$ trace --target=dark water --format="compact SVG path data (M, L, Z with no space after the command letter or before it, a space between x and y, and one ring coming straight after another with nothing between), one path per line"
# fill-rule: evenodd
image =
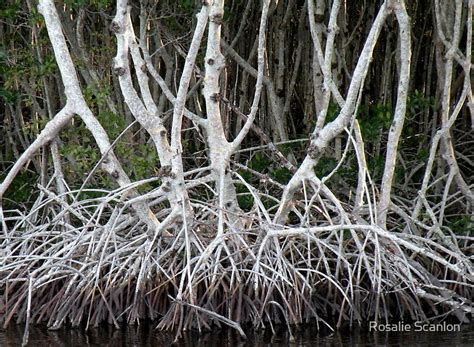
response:
M316 327L306 327L294 333L294 337L292 341L287 330L282 328L273 335L270 331L260 332L246 331L248 337L245 341L239 338L233 331L217 329L209 333L202 334L192 333L185 334L175 345L180 346L219 347L236 346L367 346L401 346L405 347L418 346L474 346L474 324L461 326L460 332L371 332L356 330L351 332L344 330L333 333L318 333ZM44 347L52 346L77 347L107 346L114 347L133 347L170 346L174 339L174 335L162 332L149 325L124 328L120 330L107 327L102 327L98 329L90 329L87 333L80 329L63 328L57 331L49 331L41 327L30 327L29 341L27 346ZM0 331L0 347L14 347L21 346L23 334L23 327L11 325L4 331Z

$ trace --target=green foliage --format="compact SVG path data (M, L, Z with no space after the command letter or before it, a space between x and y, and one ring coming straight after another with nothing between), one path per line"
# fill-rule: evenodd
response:
M19 204L28 204L28 202L33 200L35 196L36 187L36 183L38 178L36 172L29 170L21 170L18 174L13 181L7 190L4 196L3 203L3 207L5 210L17 208ZM2 182L6 176L8 169L0 175L0 182Z
M377 104L373 105L360 105L357 116L366 146L368 167L372 177L377 180L380 179L383 173L385 162L385 150L380 144L386 135L392 124L393 118L393 107L389 104ZM408 96L406 117L402 133L399 150L402 152L408 151L408 158L417 162L426 160L429 155L428 148L422 147L418 153L413 153L413 149L419 148L420 141L426 141L428 138L428 134L420 133L418 127L420 114L425 111L427 107L434 108L435 104L434 98L430 97L426 97L416 89L413 94ZM395 183L403 180L404 176L403 167L397 166L395 172ZM374 151L378 145L381 151ZM417 179L417 177L412 178Z
M4 102L8 104L12 104L16 102L18 97L19 97L19 93L16 92L5 88L0 87L0 98L4 100Z
M0 83L0 99L7 104L13 104L19 101L20 97L26 93L19 91L20 80L27 81L34 92L41 92L41 78L45 76L51 76L56 73L57 69L55 60L53 54L45 48L44 50L41 63L37 58L35 54L31 54L36 50L35 44L44 47L49 47L46 30L40 30L38 34L38 41L34 40L27 41L20 35L21 31L15 31L14 35L6 37L4 46L0 46L0 74L2 83ZM24 15L16 2L8 6L0 5L0 17L11 19L13 25L37 25L37 19L42 18L34 9L34 13L29 13L25 20ZM23 96L22 99L27 100L37 96L35 95L28 95L28 97ZM15 49L8 49L9 45L15 43ZM24 42L24 45L16 45L17 41Z
M188 13L192 13L195 7L194 5L194 1L192 0L182 0L180 1L179 2L179 7L183 9L184 11Z
M7 55L7 51L4 45L0 46L0 66L2 66L6 63Z
M86 174L90 170L91 170L94 164L99 158L98 149L92 146L89 138L83 138L83 144L80 145L70 144L65 145L62 149L62 152L66 155L74 157L76 160L77 166L75 169L75 173Z
M408 146L414 146L418 145L421 141L425 142L428 138L428 134L421 132L417 129L417 124L418 122L417 117L428 108L434 110L435 106L435 99L431 97L426 97L417 90L415 90L414 94L410 95L407 102L407 107L406 122L403 131L402 135L403 143ZM427 158L428 154L427 150L421 154L422 158L421 159Z
M367 158L367 165L372 178L376 180L377 180L381 179L383 174L385 163L385 156L383 155L377 155L379 156L371 157Z
M279 144L276 146L281 153L286 156L290 154L290 153L294 153L304 148L301 148L306 144L302 141L300 142L293 142L281 144Z
M429 157L429 149L427 148L421 148L421 149L417 154L418 159L422 161L426 161Z
M11 70L7 62L8 57L7 55L7 51L5 46L0 46L0 76L2 76L2 84L0 84L0 97L4 102L8 104L12 104L16 102L19 95L11 85L11 83L8 83L8 80L11 76Z
M240 13L241 12L232 12L231 9L233 7L226 2L224 5L224 21L228 21L238 17Z
M314 169L316 176L321 178L327 175L337 166L337 162L334 158L326 157L322 157L317 164Z
M289 181L292 175L290 171L286 168L281 166L262 152L257 152L252 157L247 164L249 168L258 172L269 176L276 181L280 183L285 184ZM241 208L248 211L254 204L254 199L248 192L247 188L242 184L236 184L236 190L238 194L238 201ZM243 177L245 181L253 185L258 185L259 178L254 176L253 174L245 170L239 170L239 174ZM271 207L275 205L274 201L267 199L263 199L262 201L267 208Z
M14 1L2 1L0 4L0 18L5 19L12 19L16 17L18 13L21 9L21 2L20 0L16 0Z
M278 182L285 184L289 181L292 175L290 171L286 168L281 166L272 159L260 152L257 152L252 158L249 162L248 167L263 174L267 174ZM290 147L286 147L289 151Z
M340 112L340 108L339 105L333 102L331 102L328 107L328 111L326 117L326 123L332 122L332 121L336 119Z
M271 177L277 181L278 182L284 184L288 183L292 176L292 173L285 167L278 167L280 168L276 168L270 172Z
M252 207L254 203L254 200L252 196L248 191L248 190L245 185L241 183L237 183L236 186L236 190L238 203L240 207L241 208L246 211L249 211ZM246 182L250 182L252 179L252 174L249 172L245 170L242 169L238 171L238 173Z
M257 152L248 163L248 167L254 170L262 173L265 172L272 163L272 159L271 161L266 155L261 152Z
M363 105L359 107L358 116L367 151L367 164L371 177L378 182L382 177L385 164L385 147L381 146L380 151L375 151L376 147L382 140L381 136L386 135L392 124L393 118L392 105L375 104L377 105ZM433 108L435 104L434 99L426 97L415 89L414 94L409 96L405 126L400 146L402 151L407 145L409 141L404 137L417 132L415 127L419 114L428 107ZM260 152L252 156L247 164L249 168L269 176L280 183L286 184L293 175L285 168L275 163L273 159ZM333 176L333 180L329 181L330 185L342 179L350 186L357 184L358 165L354 153L349 152L344 163ZM338 163L333 157L322 157L314 169L315 174L321 178L331 173L336 167ZM325 122L330 123L338 116L340 109L337 104L331 102ZM291 150L294 154L300 144L291 143L289 144L278 145L278 149L286 156ZM429 150L423 146L413 159L417 162L426 160L429 155ZM252 197L247 195L239 196L239 204L244 208L250 208L253 203ZM395 168L394 181L401 182L405 179L405 169L399 165ZM247 172L241 170L240 174L251 184L257 184L255 177ZM239 193L246 193L246 188L242 185L238 185L237 189ZM416 148L410 143L408 149ZM415 136L415 141L420 141Z
M251 209L254 204L254 199L252 195L250 193L246 192L240 192L239 194L239 190L243 187L245 188L243 185L239 184L237 186L237 200L240 208L245 211L247 212Z
M37 74L37 77L46 76L52 75L56 68L56 64L55 59L53 55L46 55L43 59L43 64L37 64L36 69L35 73Z
M364 140L371 144L380 141L380 135L389 129L393 120L393 107L389 104L379 104L381 103L373 105L362 105L359 107L357 117L359 121ZM428 107L434 108L435 102L434 98L430 97L425 97L422 93L417 90L413 94L408 97L407 106L406 120L404 128L404 137L412 136L416 133L416 129L414 127L417 116Z
M64 0L65 4L75 9L84 8L82 7L88 6L92 9L101 10L103 10L110 7L114 2L115 1L109 0Z
M169 29L174 30L178 30L180 27L179 23L176 17L174 16L167 16L163 18L162 19L162 20Z
M467 214L465 215L459 215L450 218L446 226L454 233L458 235L461 235L472 236L474 232L474 221L472 216Z
M99 87L95 85L89 85L85 88L84 93L84 95L85 99L90 107L96 109L100 107L104 107L106 104L106 99L109 94L109 87L107 86L101 86Z
M136 149L130 158L130 170L134 173L135 179L139 180L147 178L153 176L155 168L158 167L158 159L155 148L149 144L140 144L136 146Z
M411 120L421 111L422 111L428 107L433 108L435 107L435 99L432 97L427 97L417 90L415 90L413 94L408 97L407 106L407 117Z
M338 104L333 102L330 102L328 108L328 109L325 120L325 125L335 120L339 114L341 109L340 108ZM313 129L316 125L317 117L312 117L310 121L310 128ZM303 134L301 134L305 136L307 135Z
M382 132L388 130L390 126L393 119L392 107L389 105L378 104L376 105L361 105L358 110L357 118L358 118L364 140L370 143L374 143L380 140L380 136Z
M169 30L174 31L189 30L189 28L195 20L193 14L197 7L194 0L181 0L176 2L176 7L172 10L174 15L162 16L161 20L166 26Z
M158 159L156 151L153 145L146 143L138 143L130 142L130 136L121 133L126 127L126 123L124 118L109 111L105 111L98 114L97 118L104 127L109 136L113 141L121 135L114 148L114 152L121 162L126 172L130 175L132 180L140 180L155 176L155 170L158 166ZM94 167L101 158L101 154L89 131L82 122L76 124L62 132L61 137L65 143L61 147L61 156L71 159L65 163L64 169L66 177L71 186L79 186L84 178ZM93 176L98 187L109 189L115 187L115 183L98 169ZM139 189L144 191L157 186L160 182L154 182L140 187ZM100 102L100 98L94 98L95 102ZM91 188L97 185L91 183Z

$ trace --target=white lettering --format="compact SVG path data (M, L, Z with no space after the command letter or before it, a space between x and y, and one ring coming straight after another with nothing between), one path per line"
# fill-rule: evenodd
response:
M369 324L369 332L372 331L378 331L377 328L377 322L373 321L370 321Z

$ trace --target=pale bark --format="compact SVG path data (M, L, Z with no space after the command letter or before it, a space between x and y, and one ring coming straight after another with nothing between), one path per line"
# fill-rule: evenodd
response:
M269 2L264 0L258 40L258 62L257 79L254 97L250 112L243 127L233 142L229 143L225 136L220 109L220 103L221 97L219 85L219 77L225 65L224 58L220 50L221 42L220 32L223 13L223 2L216 1L211 8L208 39L205 59L206 73L203 92L206 103L207 122L205 124L205 130L209 147L209 158L213 172L219 196L220 221L224 219L221 213L225 210L229 212L229 220L237 227L241 227L238 216L240 212L232 179L231 174L226 171L229 165L230 158L238 148L250 129L257 113L263 82L265 39L265 28ZM223 234L223 225L221 221L219 225L218 235Z
M186 97L194 66L201 42L206 26L207 21L210 10L208 5L204 4L201 10L197 16L198 20L195 28L191 45L188 52L180 81L173 112L172 120L171 137L172 158L171 160L173 172L176 176L176 180L173 187L176 193L179 202L183 205L183 209L188 216L192 217L192 209L189 200L188 194L185 187L183 162L182 155L182 147L181 136L183 116L185 108Z
M445 62L443 72L443 77L444 83L441 98L441 123L444 129L450 121L449 117L451 105L451 89L453 73L453 62L455 58L459 59L457 52L461 36L461 20L463 1L457 0L455 6L455 12L454 19L441 15L439 7L439 0L435 1L436 7L436 15L438 26L438 33L445 46L446 52L444 59ZM450 170L454 171L454 179L458 187L469 201L474 205L474 194L464 179L461 172L455 155L455 151L450 132L450 130L443 132L441 140L443 154L443 158L446 162ZM440 24L444 22L447 27L447 33L444 32ZM450 14L450 11L444 11L445 14ZM468 6L472 7L472 2ZM451 40L447 41L449 36ZM472 91L470 96L472 100ZM465 78L467 81L469 78Z
M326 109L325 94L328 94L327 88L324 83L324 76L317 56L316 47L313 48L312 67L313 89L314 96L315 110L319 124L321 121L324 125L324 118L322 110ZM316 6L314 10L314 0L308 0L308 10L310 18L310 24L319 42L323 42L323 34L326 30L324 22L326 5L324 0L316 0ZM328 40L327 47L331 46L331 42ZM335 4L340 3L337 0ZM329 29L327 33L331 33Z
M108 136L104 129L94 116L84 100L77 77L75 69L68 50L54 3L50 0L41 0L39 6L40 13L44 16L49 35L54 51L57 63L59 67L64 87L64 92L67 99L67 103L62 112L55 116L53 120L49 122L43 131L44 135L36 140L36 146L32 146L24 153L33 153L40 145L44 141L51 141L65 124L69 121L74 114L78 114L82 119L93 136L103 156L102 165L103 169L122 187L128 186L131 182L113 153ZM151 234L159 227L159 222L149 208L140 203L134 206L135 210L142 221L146 223L150 230ZM19 166L23 164L19 160ZM2 185L2 191L4 186L5 182ZM26 159L28 155L24 154Z
M87 319L87 327L108 320L119 328L119 318L133 324L142 319L160 319L159 328L182 330L209 328L217 320L241 331L240 323L267 324L266 318L283 317L289 325L317 316L319 304L332 300L339 327L348 316L349 323L407 312L423 320L450 314L465 322L464 312L473 312L469 302L474 271L470 257L472 216L470 167L474 161L470 150L473 111L472 80L472 1L431 1L425 15L419 4L398 0L387 0L382 3L312 0L246 1L202 0L192 9L182 2L141 0L137 2L119 0L95 11L96 1L80 6L66 2L56 11L53 0L39 0L44 19L19 29L14 19L0 20L0 66L13 73L0 88L0 117L1 164L10 170L0 188L4 209L0 203L0 273L5 274L0 283L9 299L0 315L5 325L14 318L28 323L49 318L49 327L57 328L69 320L74 327ZM27 67L25 76L16 73L24 49L41 66ZM37 176L41 184L22 202L14 189L25 182L31 187ZM58 136L75 114L80 117L79 131ZM385 112L398 85L393 121ZM11 84L19 96L3 103L4 93ZM99 148L101 156L90 170L91 159L81 153L96 155ZM52 45L38 45L47 28ZM22 168L35 173L31 181L27 174L13 180ZM4 42L10 43L12 54L3 59ZM435 81L440 107L432 107ZM116 6L115 16L108 31L110 9ZM46 58L53 50L59 69ZM435 37L437 49L423 47ZM431 140L427 164L423 150ZM49 117L50 121L40 133L40 125ZM436 305L436 314L424 308ZM404 175L395 182L395 171ZM465 190L453 192L454 184ZM334 147L338 162L331 159ZM109 140L107 132L119 135Z
M263 81L268 95L269 103L274 122L273 125L276 129L277 134L280 141L288 141L288 135L283 118L283 106L279 101L278 97L275 90L273 82L267 77L269 76L264 76ZM226 53L238 64L247 72L253 77L257 78L258 74L257 70L256 70L232 48L226 43L223 40L221 43Z
M366 160L364 143L359 123L356 119L354 123L355 144L354 145L355 150L358 164L358 178L356 190L356 194L354 200L354 212L358 213L360 208L364 205L364 195L367 189L366 185L367 167L367 162Z
M0 201L8 188L16 176L25 164L39 149L53 140L61 130L63 128L68 124L74 115L73 110L70 105L66 105L51 121L49 121L37 138L22 154L12 167L0 186Z
M236 221L235 215L238 211L238 206L231 176L225 171L228 167L230 154L229 153L231 147L226 138L222 118L220 103L221 98L220 81L220 77L222 72L225 67L225 60L220 50L221 34L221 28L224 12L224 0L214 1L210 9L209 18L209 25L206 54L205 57L205 73L203 95L205 100L207 121L205 128L206 137L209 148L209 159L214 177L219 204L219 222L217 235L222 235L224 231L224 209L231 214L229 220Z
M354 71L352 80L348 90L345 102L337 118L323 127L312 139L308 153L295 175L291 179L285 188L282 197L282 201L274 218L275 223L282 223L285 219L289 211L291 202L296 191L304 180L308 179L313 174L313 169L321 157L329 142L342 132L351 121L356 104L357 96L368 72L368 68L375 45L389 12L384 1L371 28L371 29L359 58L357 65ZM329 75L330 72L323 69L323 73Z
M162 116L159 113L150 91L145 62L141 56L138 45L136 41L130 17L130 8L125 1L118 0L117 5L117 13L113 21L111 26L117 37L117 54L114 60L114 69L117 75L120 85L121 91L126 103L132 114L136 118L140 124L150 135L154 143L160 161L161 167L171 167L172 150L168 141L168 133L163 124ZM137 77L140 90L143 101L140 98L133 84L130 68L129 55L131 55ZM166 194L173 209L178 207L176 192L170 189ZM163 185L172 186L176 185L173 179L170 175L163 176Z
M399 0L392 3L399 27L401 64L400 69L397 96L397 101L394 113L394 118L389 131L385 164L381 187L381 193L377 209L377 224L383 228L386 228L386 222L390 201L390 197L398 152L398 146L405 119L410 75L411 53L411 43L409 18L403 0Z

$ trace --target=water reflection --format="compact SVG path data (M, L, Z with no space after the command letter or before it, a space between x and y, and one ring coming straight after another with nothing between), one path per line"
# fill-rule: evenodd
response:
M238 346L327 346L474 346L474 324L461 326L461 331L448 333L438 332L408 332L368 333L364 331L356 330L351 332L343 330L335 333L319 333L315 327L306 327L294 333L294 339L291 341L288 331L282 327L274 336L270 331L260 332L245 331L249 338L245 341L241 340L235 332L225 329L217 329L207 334L187 333L175 346L219 347ZM147 324L139 326L129 327L118 330L111 327L102 327L98 329L90 329L87 333L79 329L63 328L57 331L49 331L42 327L31 327L28 346L77 347L107 346L114 347L124 346L133 347L170 346L174 339L174 335L157 330L152 326ZM14 347L21 346L23 331L23 325L14 326L10 325L6 331L0 331L0 347Z

